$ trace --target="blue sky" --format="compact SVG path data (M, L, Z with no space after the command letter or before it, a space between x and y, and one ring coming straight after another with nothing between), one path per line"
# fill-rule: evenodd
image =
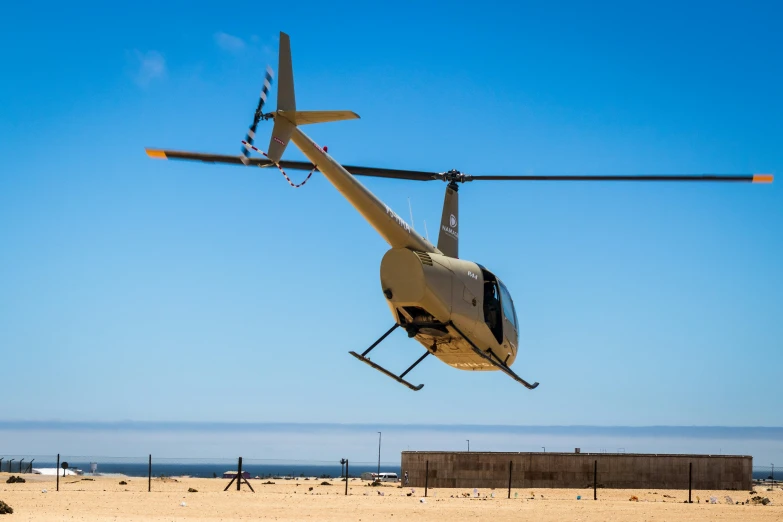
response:
M234 154L239 151L268 63L275 67L278 30L291 34L298 104L301 109L352 109L363 119L307 128L307 133L347 164L493 174L780 173L783 162L782 46L778 32L781 9L777 3L660 2L648 7L618 3L509 5L488 3L354 5L299 2L208 9L186 3L6 6L0 33L3 80L0 84L0 334L4 388L17 391L2 407L6 420L307 422L441 424L782 426L783 411L771 400L783 368L783 190L780 179L772 185L474 183L461 189L461 256L481 263L500 275L514 296L521 326L521 353L513 369L542 385L531 393L499 373L470 374L429 359L409 375L425 389L414 394L347 355L368 345L393 324L379 286L379 264L387 246L320 175L294 191L277 172L151 160L143 152L147 146ZM444 185L368 178L366 185L405 218L410 197L416 230L438 229ZM375 357L384 365L402 371L423 349L397 331ZM259 142L265 143L270 129L261 125ZM301 159L292 146L285 157Z

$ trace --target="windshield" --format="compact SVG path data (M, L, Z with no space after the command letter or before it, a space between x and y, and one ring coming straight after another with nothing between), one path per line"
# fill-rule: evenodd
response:
M498 279L498 281L501 291L501 300L504 316L513 324L515 329L518 330L517 318L516 315L512 299L507 289L503 283Z

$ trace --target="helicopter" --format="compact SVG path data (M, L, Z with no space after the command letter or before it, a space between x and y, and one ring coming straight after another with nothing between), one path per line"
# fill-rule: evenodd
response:
M271 86L273 73L268 67L259 101L239 156L147 148L146 152L151 158L195 161L279 169L293 187L303 186L316 170L320 171L391 247L382 258L380 273L381 289L394 320L393 326L361 353L350 351L351 355L414 391L422 390L424 384L411 384L405 377L430 354L453 368L471 371L501 371L528 389L535 389L540 383L525 381L511 367L519 352L519 323L511 294L498 276L483 265L459 257L459 218L458 195L461 184L478 181L615 181L638 182L730 182L771 183L774 177L768 174L630 175L615 176L593 175L547 176L535 175L511 176L471 175L455 170L434 172L342 165L328 154L328 148L319 146L299 128L304 125L360 118L353 111L298 111L296 105L289 35L281 31L278 62L277 105L275 112L264 113L263 108ZM397 214L364 186L355 176L368 176L423 181L443 181L446 186L437 246L420 235ZM369 354L398 327L424 346L425 352L404 371L398 374L369 359ZM274 122L268 150L262 151L253 145L258 123L270 119ZM310 161L283 160L282 155L291 141ZM304 181L296 186L286 174L285 169L310 170ZM262 157L250 156L251 152L258 152Z

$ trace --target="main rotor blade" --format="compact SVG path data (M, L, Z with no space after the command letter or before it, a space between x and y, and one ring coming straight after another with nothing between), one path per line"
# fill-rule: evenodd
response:
M462 181L466 182L483 180L488 181L582 181L679 182L729 182L772 183L774 175L769 174L706 174L684 175L679 174L667 175L660 174L644 175L507 175L470 175L452 171L445 173L425 171L379 168L343 165L346 170L354 175L423 181L441 180L448 181ZM248 158L245 163L241 156L155 149L146 149L147 154L152 158L189 160L216 163L265 167L275 165L267 158ZM283 169L298 170L312 170L315 166L307 161L281 160L279 164Z
M679 175L656 175L569 175L563 176L551 175L498 176L486 175L466 176L466 181L476 181L480 180L495 181L632 181L665 182L677 181L686 182L738 182L771 183L774 176L767 174L728 174L724 175L716 174Z
M153 158L199 161L209 163L219 163L236 165L266 167L274 165L271 161L265 158L245 158L244 163L241 156L237 156L181 151L154 149L146 149L147 154ZM425 181L439 179L440 174L433 172L417 171L393 169L373 168L357 166L342 165L349 172L355 175ZM278 163L283 169L298 170L311 170L315 167L310 161L300 161L282 160Z

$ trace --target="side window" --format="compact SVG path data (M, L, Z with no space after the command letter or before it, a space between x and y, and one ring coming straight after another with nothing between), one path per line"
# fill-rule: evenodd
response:
M517 319L513 303L509 293L504 284L500 281L501 296L503 312L506 318L513 324L515 329L519 330L518 329Z

